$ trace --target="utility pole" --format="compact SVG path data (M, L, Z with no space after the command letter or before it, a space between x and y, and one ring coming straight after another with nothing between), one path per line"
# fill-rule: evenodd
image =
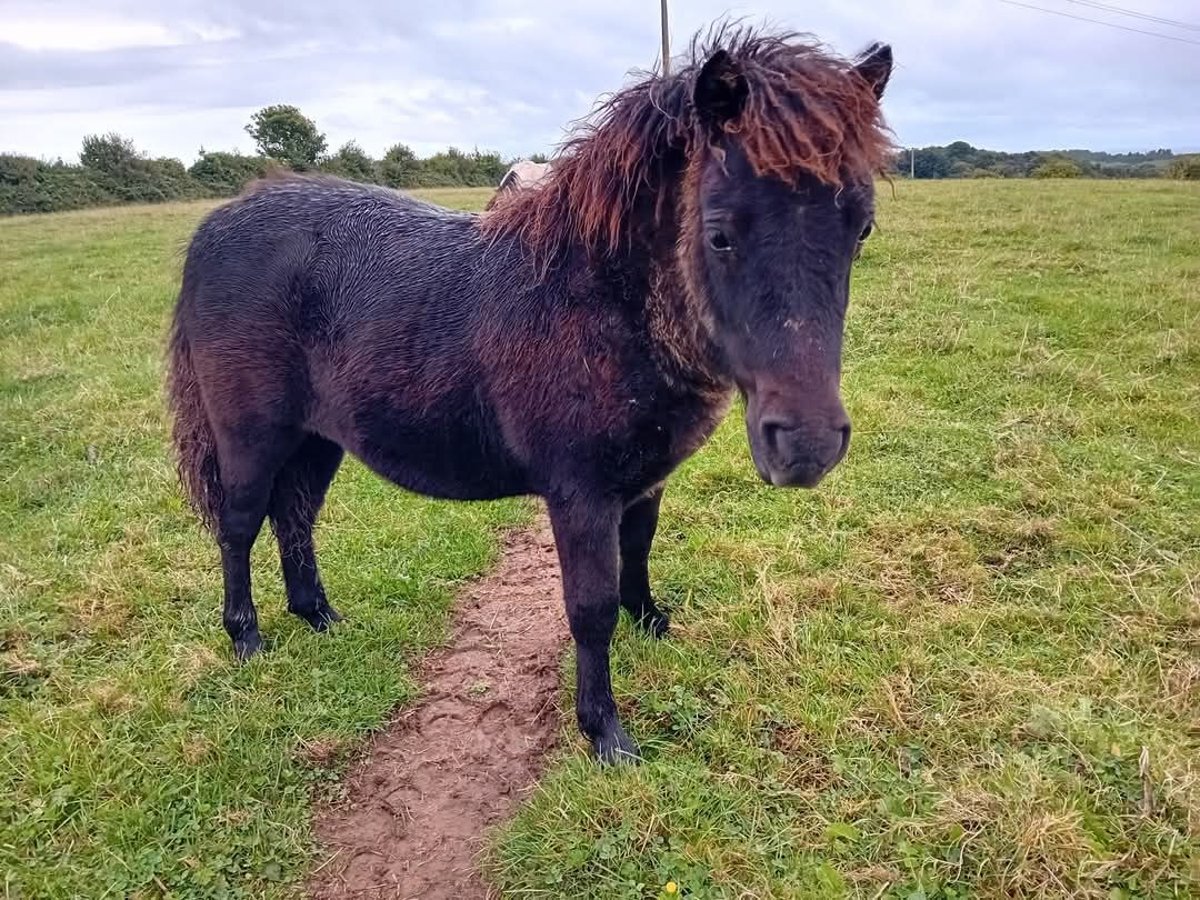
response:
M661 55L661 74L664 78L669 75L670 71L668 9L668 0L660 0L661 16L661 42L662 46Z
M910 179L915 179L915 148L910 146Z

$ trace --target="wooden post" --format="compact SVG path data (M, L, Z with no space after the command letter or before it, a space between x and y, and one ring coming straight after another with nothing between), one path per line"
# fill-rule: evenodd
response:
M662 46L661 55L661 74L664 78L670 74L669 39L668 10L668 0L660 0L661 16L661 42Z

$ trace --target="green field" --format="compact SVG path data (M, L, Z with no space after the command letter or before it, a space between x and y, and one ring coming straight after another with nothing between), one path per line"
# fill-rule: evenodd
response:
M1200 186L1174 182L960 182L883 185L877 230L857 267L846 351L845 394L857 431L848 461L814 493L776 491L757 481L737 414L669 486L651 575L674 620L674 639L655 644L622 623L615 645L615 692L646 764L621 770L596 768L564 715L565 740L540 788L497 838L486 865L498 887L515 897L665 897L669 881L686 897L1191 898L1200 890ZM219 621L220 567L175 489L161 398L162 340L186 239L206 204L117 209L0 220L0 878L7 897L292 896L316 858L308 821L311 802L331 791L359 739L415 694L414 665L443 635L455 582L487 568L503 526L528 519L529 504L460 505L409 498L352 464L339 473L318 531L327 588L349 621L321 636L286 614L271 541L256 548L256 598L272 650L245 668L233 665ZM488 192L438 192L438 201L479 209Z

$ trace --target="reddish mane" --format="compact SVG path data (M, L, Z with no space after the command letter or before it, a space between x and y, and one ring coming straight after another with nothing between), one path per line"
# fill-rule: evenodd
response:
M750 29L725 26L714 31L706 41L693 40L689 63L667 78L649 76L605 99L590 118L579 124L556 158L554 172L545 185L512 193L481 219L485 234L517 233L535 257L546 262L574 244L599 257L631 240L636 205L652 197L643 215L658 222L664 210L665 175L681 169L683 160L702 150L711 137L693 111L691 100L696 75L706 59L718 49L727 50L748 82L749 96L743 113L725 126L724 132L737 138L757 173L792 181L805 172L833 185L870 178L883 171L894 147L871 85L853 69L853 63L829 52L809 37L792 33L769 35Z

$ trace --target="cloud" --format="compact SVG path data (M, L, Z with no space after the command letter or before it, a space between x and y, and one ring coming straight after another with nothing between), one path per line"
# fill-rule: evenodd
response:
M446 0L421 4L376 0L334 5L324 0L111 0L101 12L94 2L8 0L0 39L0 150L73 158L84 133L120 131L149 153L193 159L200 147L250 149L243 127L253 110L274 102L293 102L318 121L333 147L353 138L374 155L400 140L425 153L453 144L516 155L552 149L571 121L587 113L597 97L626 83L630 69L652 67L659 49L658 5L640 0L587 0L565 5L519 0ZM921 145L963 139L982 146L1012 150L1077 146L1115 150L1200 147L1200 55L1195 47L987 0L899 0L814 9L798 22L794 4L773 0L748 8L707 0L672 4L672 38L680 50L693 33L728 13L813 32L848 55L878 38L892 42L899 63L884 105L901 143ZM1037 0L1036 4L1155 31L1169 29L1054 0ZM1179 17L1170 3L1155 1L1137 7L1150 14ZM1175 30L1173 34L1200 39L1200 33Z

